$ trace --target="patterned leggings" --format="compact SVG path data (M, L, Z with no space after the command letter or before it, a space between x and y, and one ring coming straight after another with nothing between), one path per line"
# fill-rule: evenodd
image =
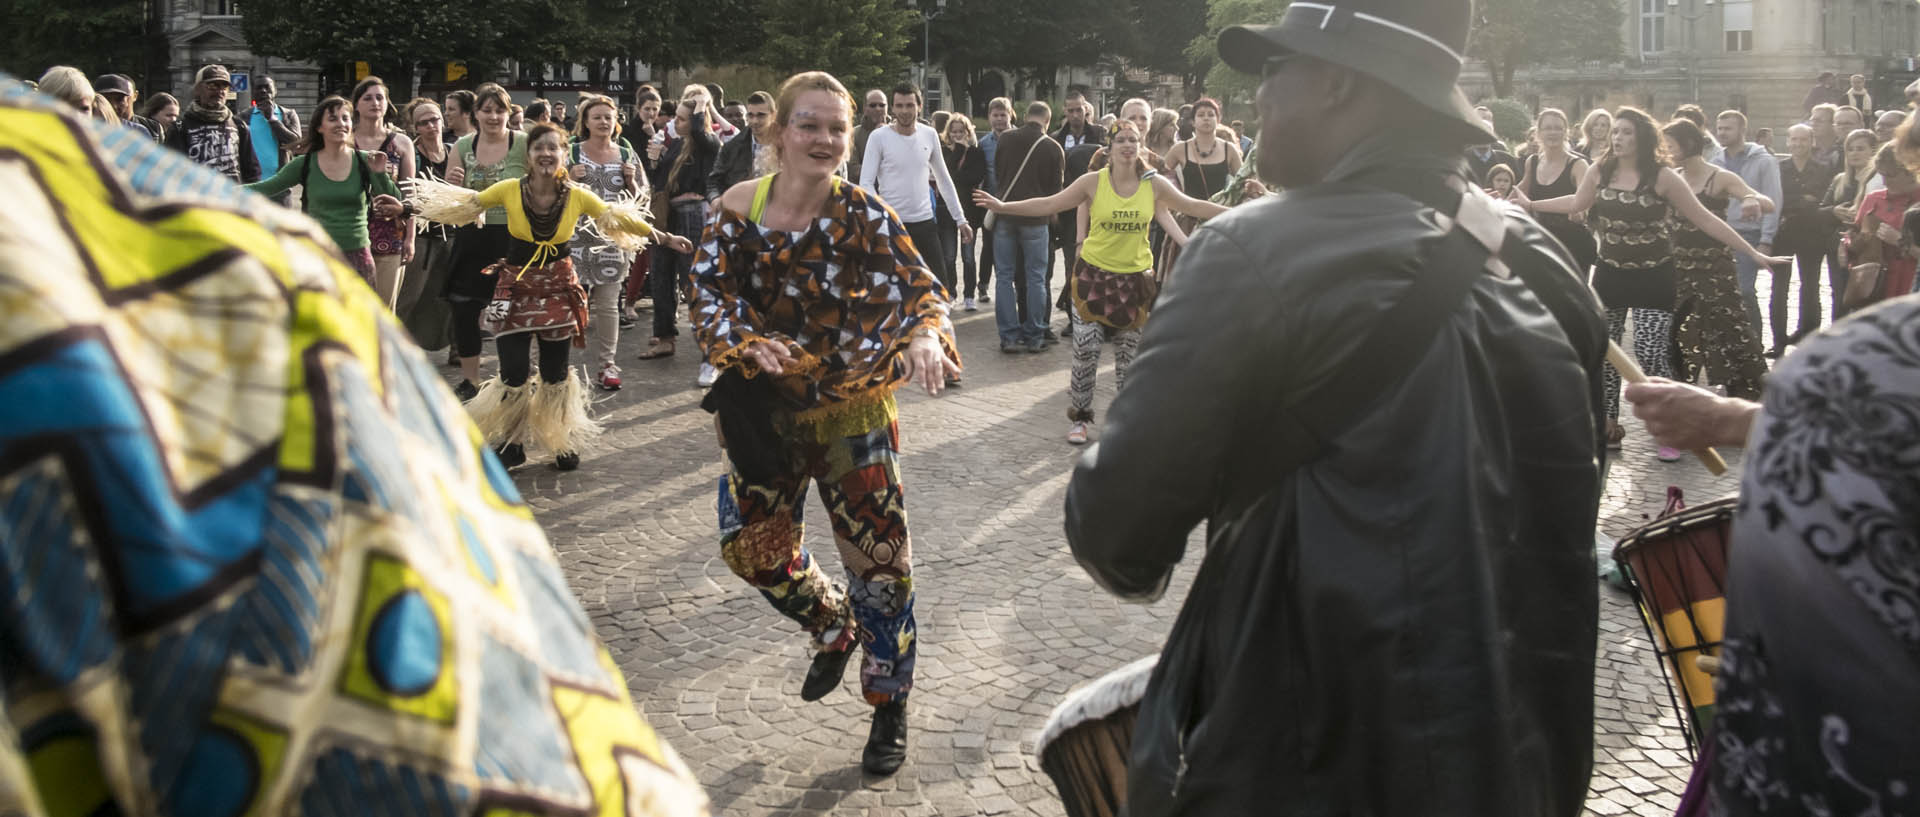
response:
M905 698L910 691L917 650L910 549L903 490L899 480L897 423L887 422L866 432L819 443L812 429L803 427L788 437L795 450L789 472L765 485L750 484L735 471L720 480L718 508L723 559L734 573L759 590L775 609L804 626L818 649L850 648L856 638L865 652L860 681L865 701L876 706ZM803 509L809 483L817 485L848 578L845 590L828 578L803 545Z
M1069 394L1070 405L1068 415L1070 422L1093 422L1094 416L1091 407L1098 365L1103 343L1110 339L1114 345L1116 387L1124 386L1127 372L1135 355L1141 335L1141 329L1117 330L1096 322L1083 320L1075 314L1072 322L1073 360L1070 377Z
M1670 351L1672 312L1666 310L1635 308L1631 310L1635 330L1633 348L1634 357L1647 375L1654 377L1672 378ZM1621 376L1610 364L1605 371L1605 401L1609 419L1618 419ZM1610 338L1617 343L1623 338L1629 308L1607 309L1608 326Z

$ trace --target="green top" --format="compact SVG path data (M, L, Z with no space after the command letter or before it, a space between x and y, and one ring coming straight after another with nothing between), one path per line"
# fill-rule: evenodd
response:
M475 155L477 131L462 137L455 143L454 152L461 162L466 174L464 186L477 191L483 191L504 180L523 178L527 172L527 156L529 141L522 131L509 131L509 149L501 161L488 165L479 164ZM509 215L504 207L491 207L486 211L485 224L505 224Z
M308 164L315 161L310 154L295 158L284 165L270 178L246 185L248 190L269 196L284 192L299 184L305 184L304 197L307 213L317 221L343 252L349 252L368 247L370 243L367 225L367 215L372 197L383 193L399 198L401 194L392 177L386 173L372 173L370 185L361 179L362 168L374 154L358 150L358 160L350 165L348 178L338 181L328 178L316 164L308 171Z

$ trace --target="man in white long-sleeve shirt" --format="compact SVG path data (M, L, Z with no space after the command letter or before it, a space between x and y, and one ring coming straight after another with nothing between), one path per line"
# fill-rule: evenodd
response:
M891 103L892 126L870 133L860 168L860 186L879 195L897 214L928 267L934 271L950 294L956 290L951 270L939 261L944 255L931 193L934 185L958 225L961 244L972 241L972 232L947 168L936 131L918 120L922 102L921 92L913 83L903 82L893 88Z

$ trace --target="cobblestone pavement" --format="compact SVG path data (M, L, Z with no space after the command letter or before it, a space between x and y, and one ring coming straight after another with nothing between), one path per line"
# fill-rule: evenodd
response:
M870 710L858 700L856 673L826 701L806 705L796 695L811 652L795 628L729 572L717 553L714 507L720 464L709 416L698 410L692 338L683 335L679 356L663 361L635 361L645 335L630 333L620 354L627 387L597 403L607 431L572 474L534 463L514 474L565 564L571 582L624 671L645 717L685 756L711 794L716 814L1059 815L1062 807L1032 754L1032 738L1055 704L1075 686L1159 649L1198 562L1189 558L1163 601L1152 605L1123 604L1097 589L1070 558L1060 527L1064 490L1077 450L1064 442L1068 349L1061 345L1039 355L998 353L991 308L958 314L967 383L937 399L902 390L903 465L913 528L920 651L907 765L892 779L866 779L858 767ZM1624 593L1604 587L1596 680L1596 748L1589 814L1671 815L1685 784L1690 760L1638 615ZM1663 464L1631 419L1626 449L1611 470L1602 512L1604 533L1620 537L1660 510L1668 484L1680 484L1694 504L1734 493L1736 476L1712 478L1694 461ZM807 545L829 564L838 559L816 501ZM1113 395L1109 359L1095 403L1101 410Z

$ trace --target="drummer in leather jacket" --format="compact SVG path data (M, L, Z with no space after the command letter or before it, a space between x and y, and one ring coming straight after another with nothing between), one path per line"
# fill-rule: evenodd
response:
M1260 175L1288 192L1239 207L1197 230L1162 296L1102 440L1078 464L1067 495L1066 530L1076 558L1100 584L1123 597L1152 598L1163 592L1195 526L1208 522L1207 553L1146 692L1133 733L1127 807L1129 815L1579 815L1590 775L1597 595L1592 543L1601 486L1599 404L1605 321L1565 249L1520 211L1466 191L1463 147L1492 139L1455 86L1469 26L1469 0L1343 0L1338 5L1292 4L1278 25L1231 28L1219 37L1220 56L1233 69L1262 74ZM1356 360L1388 312L1425 276L1460 275L1457 296L1431 307L1434 329L1389 359ZM1443 263L1474 202L1504 240L1466 265ZM1364 400L1329 385L1354 382L1352 371L1400 370ZM1301 414L1341 417L1323 440L1294 434L1288 418Z

